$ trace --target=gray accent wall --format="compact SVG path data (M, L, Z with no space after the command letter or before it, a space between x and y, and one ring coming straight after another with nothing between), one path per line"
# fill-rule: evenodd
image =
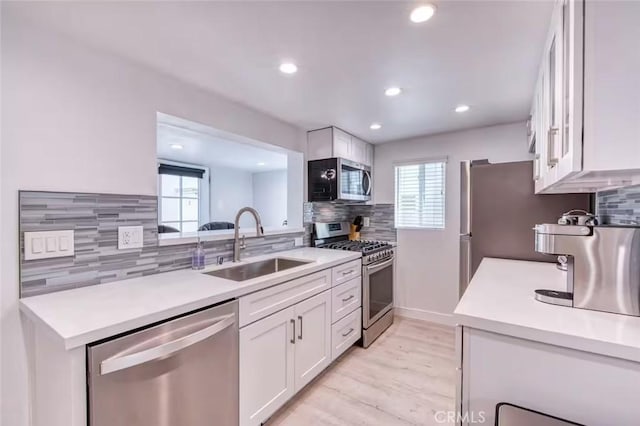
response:
M597 194L597 213L602 223L605 224L640 225L640 185L633 186L607 191L602 191Z
M19 195L20 219L20 295L24 297L81 287L187 268L191 266L191 253L196 245L192 244L168 246L158 246L157 233L157 197L153 196L20 191ZM25 261L23 232L65 230L74 229L75 256ZM294 248L294 239L305 234L297 233L247 239L247 248L242 255L247 257ZM144 229L143 249L117 250L117 227L122 226L140 226ZM223 256L226 261L231 261L233 254L233 240L204 242L207 264L215 263L217 256Z

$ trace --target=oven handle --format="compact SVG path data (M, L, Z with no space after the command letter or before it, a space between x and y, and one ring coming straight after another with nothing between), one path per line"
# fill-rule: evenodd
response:
M366 265L365 269L367 274L372 274L389 266L393 264L395 258L391 258L380 263L376 263L368 265Z

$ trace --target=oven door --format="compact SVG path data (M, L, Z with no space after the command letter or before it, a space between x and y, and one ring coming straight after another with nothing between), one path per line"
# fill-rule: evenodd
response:
M377 263L363 266L363 324L365 329L368 328L393 307L393 272L394 258Z
M339 198L344 200L367 201L371 199L372 183L370 167L344 159L339 159L338 169L339 167Z

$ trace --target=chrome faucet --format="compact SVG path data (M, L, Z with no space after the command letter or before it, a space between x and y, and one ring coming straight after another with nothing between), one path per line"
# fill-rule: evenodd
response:
M245 237L243 234L242 238L242 242L239 241L239 220L243 213L248 212L252 214L256 222L256 233L258 237L264 235L264 232L259 214L256 210L250 207L242 207L238 212L235 219L234 230L234 253L233 262L240 262L240 251L246 248Z

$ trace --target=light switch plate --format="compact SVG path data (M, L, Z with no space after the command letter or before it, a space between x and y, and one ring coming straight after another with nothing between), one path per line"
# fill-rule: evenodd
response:
M119 226L118 229L118 249L122 250L125 249L135 249L143 247L143 226Z
M369 227L370 225L370 217L364 217L363 220L363 227Z
M74 256L74 230L63 230L61 231L50 231L24 232L24 256L25 260L32 260L52 258Z
M303 237L296 237L294 240L294 246L298 247L303 245L304 244L303 239Z

